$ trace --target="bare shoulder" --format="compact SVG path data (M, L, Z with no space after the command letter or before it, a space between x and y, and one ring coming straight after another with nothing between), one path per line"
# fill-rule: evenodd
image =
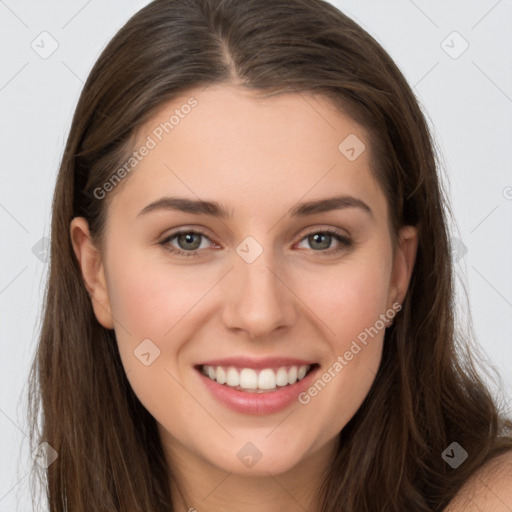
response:
M490 461L476 472L464 485L456 496L443 512L512 512L512 452L510 451Z

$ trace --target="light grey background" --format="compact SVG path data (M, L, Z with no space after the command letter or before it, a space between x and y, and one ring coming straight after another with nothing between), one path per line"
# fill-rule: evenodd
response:
M332 2L371 33L393 57L414 89L429 119L444 162L446 182L458 228L456 261L459 302L464 305L463 284L468 291L475 333L489 360L501 373L509 398L512 392L512 145L512 0L429 0L341 0ZM2 354L0 365L0 512L30 511L27 469L29 454L26 443L25 406L21 392L25 392L28 369L35 349L46 268L43 237L49 237L50 209L54 183L74 109L85 78L103 47L131 15L149 2L140 0L69 0L65 1L0 0L0 173L0 230L2 237L0 285L0 330ZM468 326L467 314L461 309L461 325ZM50 56L52 45L59 45Z

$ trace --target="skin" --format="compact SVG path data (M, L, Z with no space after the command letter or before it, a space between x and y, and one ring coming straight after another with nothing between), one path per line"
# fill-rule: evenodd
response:
M449 505L444 512L510 512L512 509L512 453L506 453L490 461L474 473L463 486Z
M285 356L317 361L321 372L328 369L362 331L374 325L381 314L405 298L417 249L417 231L409 225L400 231L397 246L393 248L387 201L371 170L371 149L364 130L349 118L340 114L325 98L303 94L286 94L264 99L238 87L224 84L191 91L167 104L139 130L137 146L192 95L199 104L155 147L109 197L106 231L101 246L92 242L85 218L74 218L69 231L98 322L115 332L122 361L133 390L158 423L168 461L188 496L183 502L175 489L172 497L177 509L258 511L315 510L315 498L341 430L357 411L373 383L380 362L385 328L380 331L307 406L297 402L279 413L257 416L233 412L209 396L194 365L202 360L232 356ZM219 201L234 213L230 220L163 209L140 215L141 210L163 196ZM349 195L364 201L373 213L353 206L294 219L288 211L298 203L336 195ZM186 251L176 237L165 246L158 243L180 227L205 232L197 258L171 254L169 246ZM133 355L142 340L149 339L162 351L150 366L145 366ZM367 147L353 162L338 150L339 143L354 133ZM246 262L235 250L247 236L253 237L264 251L253 263ZM325 248L307 236L333 229L354 241L348 248L333 237ZM249 441L263 454L251 469L242 464L236 454Z

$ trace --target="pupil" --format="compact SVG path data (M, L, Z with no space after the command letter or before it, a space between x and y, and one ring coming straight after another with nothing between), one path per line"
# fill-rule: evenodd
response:
M320 243L320 247L316 247L319 249L325 249L329 248L330 245L331 235L330 235L326 233L319 233L312 235L310 238L310 244L312 241L312 247L315 248L314 245L316 243ZM322 242L323 239L323 244Z
M183 242L184 246L186 247L182 247L183 248L195 250L196 249L200 246L200 242L199 239L200 235L190 233L186 233L179 236L178 240L181 247ZM194 237L196 238L196 242L194 244L193 241ZM186 246L191 242L193 246Z

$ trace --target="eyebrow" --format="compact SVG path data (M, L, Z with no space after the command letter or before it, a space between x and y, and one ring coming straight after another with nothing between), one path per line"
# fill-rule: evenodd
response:
M172 197L163 197L147 205L138 215L138 216L159 210L173 210L187 213L212 216L221 219L231 219L233 214L223 205L215 201L195 200L186 198ZM373 213L370 207L366 203L359 199L352 196L338 196L312 201L300 203L289 210L289 214L293 217L303 217L320 213L348 208L359 208L373 217Z

